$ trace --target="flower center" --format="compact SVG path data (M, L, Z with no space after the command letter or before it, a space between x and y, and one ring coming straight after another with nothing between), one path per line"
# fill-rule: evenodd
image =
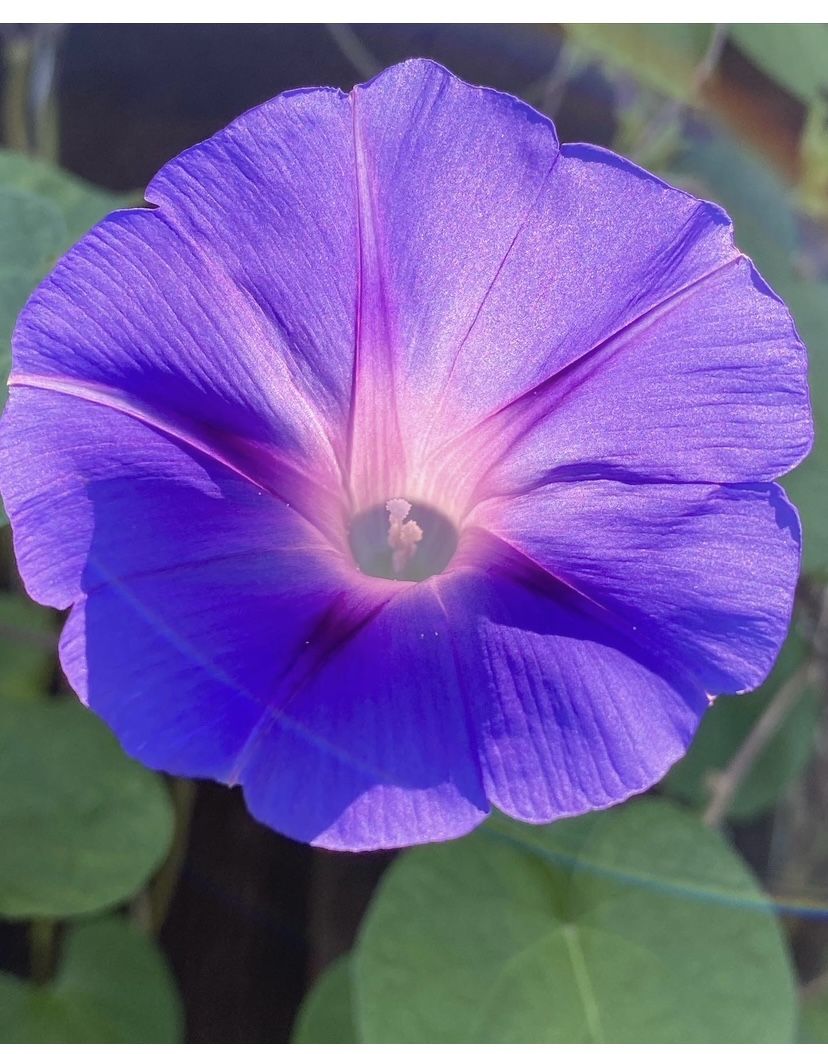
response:
M354 517L349 532L350 545L356 563L363 572L374 577L408 581L421 581L443 571L456 551L458 538L457 530L447 517L432 507L416 503L412 504L403 498L392 498L384 504L372 507Z

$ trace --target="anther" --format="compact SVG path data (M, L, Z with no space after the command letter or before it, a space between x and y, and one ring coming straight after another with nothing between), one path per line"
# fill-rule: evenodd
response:
M392 565L394 573L398 575L402 573L416 552L417 546L423 537L423 531L416 521L406 521L411 509L411 504L403 498L395 498L387 501L386 506L389 516L388 544L392 552Z

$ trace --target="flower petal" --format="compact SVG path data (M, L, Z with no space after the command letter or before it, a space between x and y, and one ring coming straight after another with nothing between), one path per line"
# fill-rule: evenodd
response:
M804 353L786 309L758 281L748 261L740 259L669 303L658 317L651 316L631 326L552 380L544 390L504 411L495 427L501 432L491 440L496 448L510 447L477 494L517 492L549 480L588 478L733 482L771 480L793 468L808 452L813 437Z
M699 684L685 674L667 657L651 652L613 626L595 617L587 602L491 536L478 544L476 559L437 580L435 587L449 614L457 641L458 665L473 707L487 793L492 803L511 816L531 822L545 822L614 804L653 785L686 749L709 701Z
M217 458L118 410L61 392L14 386L0 428L0 486L13 530L19 567L28 591L39 602L63 608L111 577L120 578L258 549L269 552L285 518L285 506ZM325 540L305 523L303 527L319 548L325 547Z
M292 695L285 693L256 734L240 773L248 806L256 817L292 837L332 849L365 849L388 848L460 836L481 822L488 812L463 684L459 679L454 656L453 627L426 583L405 588L332 651ZM305 721L313 729L314 739L301 735Z
M721 210L672 188L620 158L596 148L565 146L550 180L488 298L465 348L464 367L446 401L448 421L463 420L458 406L483 387L501 396L488 417L431 458L430 472L451 472L456 480L479 478L481 465L494 467L476 494L513 493L553 478L635 478L729 482L772 479L796 465L807 453L812 437L805 354L788 311L733 247L731 226Z
M394 479L382 479L382 466L371 451L382 453L398 464L405 449L410 480L433 429L442 430L441 416L434 413L478 314L558 157L558 141L552 123L520 101L492 90L470 87L433 62L412 61L394 67L367 84L357 86L352 93L360 211L361 293L353 439L353 485L364 501L376 500L380 490L394 492ZM490 405L490 399L470 400L460 411L472 420Z
M694 673L711 696L754 688L767 676L787 633L799 565L801 537L797 515L777 485L631 485L614 481L595 481L550 484L522 497L498 501L482 512L479 520L543 569L593 602L595 619L610 619L656 652L670 655L675 663Z
M122 403L181 418L210 430L216 444L257 445L282 463L312 469L313 477L337 481L350 399L356 289L356 226L350 110L346 96L331 89L284 95L247 114L217 135L170 162L149 186L148 195L160 208L114 213L95 228L63 260L30 299L15 332L12 383L73 383L75 390L105 390Z
M242 115L223 130L165 164L147 188L147 199L159 205L160 215L209 273L205 283L219 294L221 307L227 298L242 314L232 320L252 352L252 377L257 386L271 386L268 408L278 416L308 408L339 453L349 411L354 342L358 267L356 251L358 237L352 117L348 96L330 87L289 91Z
M302 562L279 554L250 554L117 582L93 592L73 609L62 640L61 659L76 692L111 725L125 749L150 767L242 785L249 808L257 818L290 837L329 848L353 850L385 848L455 837L479 824L488 810L442 611L422 604L412 589L392 599L354 590L331 593L331 583Z
M20 570L29 593L41 602L60 607L75 605L64 635L61 657L68 677L79 695L111 724L127 749L148 764L183 774L223 777L260 714L280 665L303 641L342 585L342 559L301 516L220 463L118 411L53 392L20 388L13 390L0 435L0 483L13 529Z
M552 376L666 298L736 257L731 228L723 210L675 189L607 150L566 143L479 311L455 369L456 397L470 393L492 411Z
M120 411L60 393L16 387L0 435L0 482L15 532L21 572L31 594L44 603L74 605L61 642L61 662L76 692L111 726L127 751L149 766L182 775L243 783L254 814L286 834L335 848L375 848L450 837L476 826L487 812L446 619L430 593L362 576L297 513L220 462Z
M684 750L711 695L752 687L765 676L785 635L798 565L799 522L779 489L762 483L796 464L811 443L804 354L788 312L735 249L725 215L601 150L559 146L552 124L516 99L464 84L433 63L414 61L386 72L348 96L322 89L290 93L260 107L164 167L147 192L157 209L114 214L70 252L27 304L15 336L12 395L0 429L0 478L26 587L38 600L73 609L60 644L64 668L79 695L112 726L127 750L154 768L242 783L252 812L285 834L331 848L369 849L458 836L481 821L491 800L510 814L538 822L611 804L651 785ZM379 581L356 572L346 538L348 514L406 494L463 524L461 550L444 574L416 584Z

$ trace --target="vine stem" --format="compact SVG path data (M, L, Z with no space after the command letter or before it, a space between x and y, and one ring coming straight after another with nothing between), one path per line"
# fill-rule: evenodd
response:
M6 40L3 55L6 72L2 103L2 123L6 146L13 150L44 158L55 163L59 160L58 106L55 92L58 55L63 33L63 25L38 24L19 34L9 34Z
M37 27L32 48L29 77L28 96L33 136L32 153L54 163L58 163L60 154L58 101L56 96L58 58L64 30L62 25L43 25Z
M714 829L721 826L741 785L786 718L799 701L807 688L823 680L825 669L822 640L828 627L828 585L822 592L819 615L813 637L813 655L805 665L801 667L783 684L723 771L715 774L711 780L713 789L710 800L703 814L703 822Z
M190 828L196 793L196 785L192 780L176 779L172 783L171 792L175 817L175 833L173 842L168 856L145 895L144 902L136 904L136 912L140 914L145 929L157 934L164 924L176 890L188 849Z
M645 157L648 150L664 131L679 120L690 104L697 104L704 88L715 73L728 39L729 23L716 23L713 28L710 39L704 53L694 68L691 79L688 100L667 100L648 126L643 131L632 147L632 155L640 160Z
M766 747L802 696L806 688L818 679L817 663L811 662L794 673L779 690L734 755L726 769L712 777L713 792L703 815L703 823L714 828L720 827L741 785Z
M3 131L7 147L15 151L28 152L30 147L27 117L27 107L30 54L29 44L26 40L11 39L5 44L4 53L6 72L6 81L3 93Z
M343 24L325 23L325 27L342 54L351 64L360 76L370 79L382 70L383 64L366 46L350 24Z

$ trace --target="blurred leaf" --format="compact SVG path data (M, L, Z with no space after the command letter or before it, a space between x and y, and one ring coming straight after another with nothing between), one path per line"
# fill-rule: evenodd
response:
M537 829L499 818L461 841L411 850L391 867L367 916L353 960L356 1018L365 1042L786 1042L793 1038L796 1014L794 982L780 930L770 906L744 865L719 837L691 815L664 801L640 800L626 806Z
M0 253L0 382L3 386L0 392L0 407L5 403L5 387L10 367L11 353L10 342L16 320L28 297L43 276L46 267L28 269L4 262L5 252ZM0 203L3 196L0 190Z
M327 967L303 1001L292 1036L292 1042L333 1044L358 1042L353 1014L349 956L343 956Z
M799 197L805 209L815 216L823 218L828 217L828 88L824 97L816 98L810 105L800 146L801 174L799 188Z
M0 186L26 192L48 202L60 212L65 226L64 240L57 250L62 253L108 213L135 203L134 196L112 193L80 179L61 169L44 161L10 151L0 150Z
M670 793L695 806L702 807L710 798L709 776L725 768L776 694L807 657L807 647L794 631L790 636L770 677L762 687L747 695L719 698L705 717L687 755L669 773L664 785ZM802 697L758 758L736 795L727 815L735 819L746 819L770 808L808 761L815 741L815 734L821 710L821 701L814 690L803 691Z
M828 992L823 991L803 999L799 1040L803 1043L820 1044L828 1044Z
M64 218L57 206L47 199L4 183L0 180L0 248L4 268L34 270L47 265L56 247L67 239L67 227Z
M160 779L125 756L104 724L75 701L36 705L5 701L0 706L0 829L3 833L0 860L0 915L11 917L64 917L100 910L124 900L141 888L167 853L174 823L168 795Z
M40 988L8 974L0 974L0 1036L5 1043L174 1043L182 1040L182 1015L174 982L158 949L123 919L111 918L74 926L67 934L63 959L54 982Z
M807 104L817 98L821 90L828 90L828 25L801 23L795 24L780 23L776 24L732 24L729 29L730 40L758 67L770 77Z
M716 27L712 24L579 24L565 23L565 30L572 41L583 49L628 72L654 90L682 100L693 98L697 70L710 45Z
M0 707L8 699L19 699L42 696L49 686L57 644L57 635L53 620L54 612L32 602L23 596L0 592Z

